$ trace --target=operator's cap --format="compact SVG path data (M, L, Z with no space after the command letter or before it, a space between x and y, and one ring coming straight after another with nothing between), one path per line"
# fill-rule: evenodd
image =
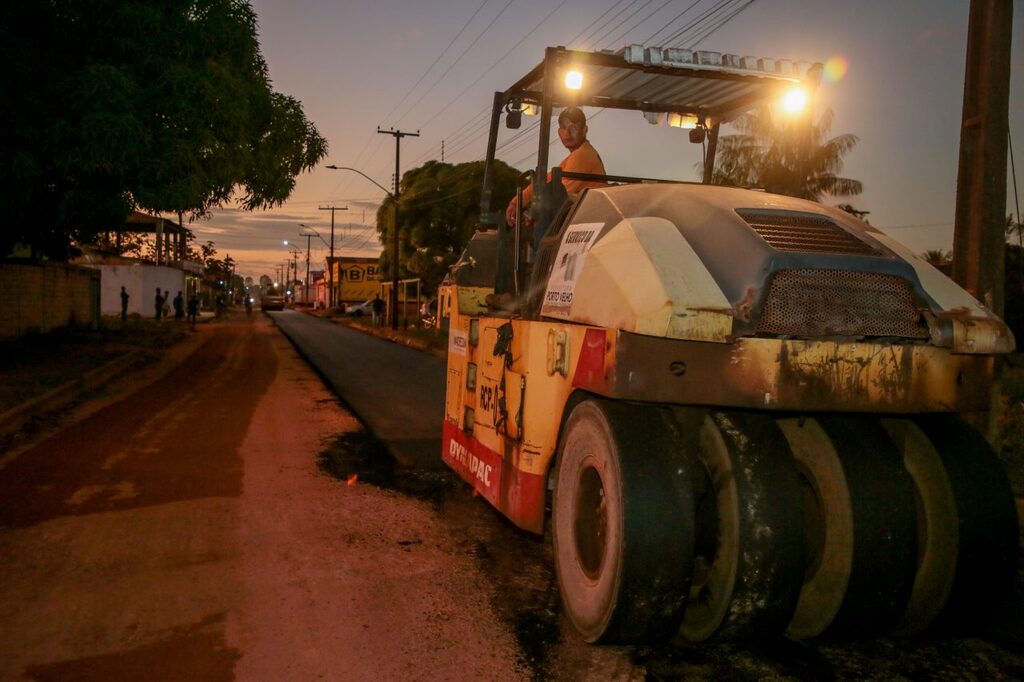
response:
M560 122L564 119L581 127L586 126L586 117L583 111L579 108L575 106L571 106L564 109L558 116L558 121Z

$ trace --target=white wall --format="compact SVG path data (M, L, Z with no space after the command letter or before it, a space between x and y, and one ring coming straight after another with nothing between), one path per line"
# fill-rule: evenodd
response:
M185 278L182 270L171 267L137 263L126 265L105 265L93 266L101 271L101 315L120 315L121 308L120 293L121 286L125 286L129 296L128 312L150 317L155 317L155 291L158 286L162 292L171 291L169 305L179 290L185 295Z

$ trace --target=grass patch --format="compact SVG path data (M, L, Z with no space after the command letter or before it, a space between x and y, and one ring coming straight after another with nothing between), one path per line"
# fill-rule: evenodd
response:
M415 327L409 327L408 329L400 330L401 334L409 338L418 340L426 343L429 348L436 349L447 349L448 341L448 334L437 329L426 329Z

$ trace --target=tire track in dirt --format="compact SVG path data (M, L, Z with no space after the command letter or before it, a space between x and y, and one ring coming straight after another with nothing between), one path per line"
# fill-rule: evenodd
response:
M266 335L252 335L245 326L234 326L219 330L180 365L149 386L98 411L77 424L50 437L23 452L0 471L0 526L24 527L62 516L135 508L188 499L240 495L242 465L236 451L246 432L248 421L238 419L237 414L251 414L258 399L275 374ZM109 448L109 442L122 444L116 451Z

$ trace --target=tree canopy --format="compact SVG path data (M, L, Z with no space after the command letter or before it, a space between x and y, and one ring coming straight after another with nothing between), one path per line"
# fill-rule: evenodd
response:
M843 157L854 148L859 139L855 135L845 134L828 139L834 113L827 109L815 124L803 118L774 121L767 111L747 114L735 122L742 133L720 137L712 182L716 184L762 187L770 192L818 201L825 196L852 196L860 194L863 189L861 182L836 175L842 170Z
M429 294L435 290L451 264L455 262L479 224L480 195L484 168L483 160L452 165L431 160L424 165L406 172L402 176L399 212L400 276L422 277L425 289ZM513 195L520 171L496 159L492 166L492 206L503 208ZM380 207L377 214L377 228L385 248L381 258L381 271L386 280L391 277L391 227L393 223L393 200L389 197Z
M89 242L98 233L118 225L132 209L202 214L236 196L246 210L280 205L292 193L295 175L314 166L326 153L328 146L295 99L273 91L259 46L256 15L243 0L91 0L41 0L7 3L0 10L0 48L5 70L0 82L5 153L0 164L0 190L5 209L0 237L0 259L18 242L29 244L37 254L60 259L75 242Z

